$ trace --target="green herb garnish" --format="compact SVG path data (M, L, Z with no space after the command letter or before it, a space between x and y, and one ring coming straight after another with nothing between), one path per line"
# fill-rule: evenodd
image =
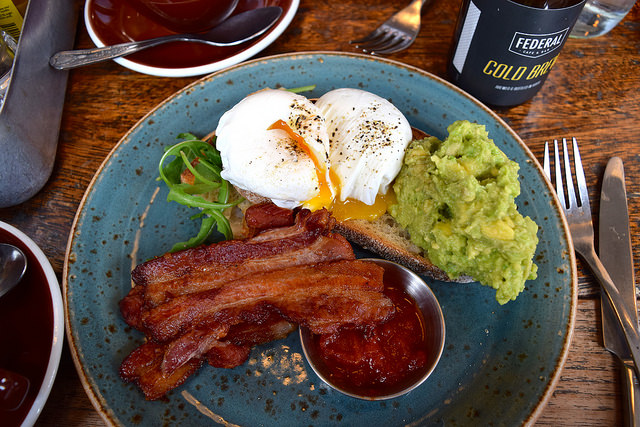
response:
M229 221L224 214L225 210L231 208L244 200L235 193L228 182L221 177L222 165L220 154L215 147L215 136L211 144L201 140L190 133L181 133L177 138L185 140L165 149L159 164L159 179L163 180L169 189L167 200L176 202L189 207L202 210L190 218L194 220L201 219L201 225L198 234L185 242L176 243L169 252L173 252L197 246L205 242L215 228L224 235L226 239L231 239L233 235ZM309 85L285 90L296 93L314 90L316 85ZM192 183L183 183L181 177L185 170L189 170L194 178ZM175 158L169 161L170 156Z
M303 86L295 88L285 88L285 90L286 90L293 93L298 93L310 91L314 90L316 87L316 85L306 85L308 86Z
M172 247L171 252L201 245L215 229L222 233L227 240L233 237L230 224L223 211L240 203L242 199L234 200L230 199L231 188L229 183L221 177L222 163L220 154L214 145L201 140L189 133L183 133L177 136L184 141L167 148L159 163L159 179L163 180L169 188L168 201L173 201L189 207L200 208L201 212L192 216L192 220L201 219L201 226L197 235L184 242L177 243ZM182 172L188 169L192 173L194 178L193 183L183 183L181 179ZM175 158L165 165L171 156Z

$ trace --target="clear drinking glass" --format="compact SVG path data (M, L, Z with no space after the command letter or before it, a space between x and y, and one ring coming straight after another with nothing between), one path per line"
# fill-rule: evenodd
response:
M570 34L571 37L586 38L595 37L603 35L607 33L617 25L627 14L633 6L636 0L588 0L585 5L581 13Z

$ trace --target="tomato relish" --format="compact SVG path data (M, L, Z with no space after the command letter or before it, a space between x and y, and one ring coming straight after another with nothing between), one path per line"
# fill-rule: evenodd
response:
M328 381L337 387L351 394L368 397L372 397L390 394L403 389L414 383L425 374L430 354L438 349L429 348L428 331L424 317L413 299L401 288L386 285L384 293L392 300L396 308L395 314L384 323L360 327L344 327L334 334L313 335L309 343L317 357L316 367Z

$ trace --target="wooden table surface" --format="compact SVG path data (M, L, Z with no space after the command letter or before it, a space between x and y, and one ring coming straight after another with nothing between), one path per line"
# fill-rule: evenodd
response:
M589 40L570 39L543 88L533 100L518 107L496 111L521 137L539 159L546 139L575 135L580 142L594 213L598 213L598 194L604 168L609 158L616 155L624 159L635 260L640 259L640 5L636 5L621 24L605 36ZM74 216L84 192L96 170L121 137L146 113L160 102L197 78L164 78L139 74L110 62L74 70L70 74L55 166L50 180L34 198L15 207L0 209L0 219L22 230L40 246L51 262L61 282L67 240ZM599 294L597 285L579 260L579 300L576 325L570 353L557 387L537 422L541 425L622 425L622 412L619 369L612 356L602 347ZM289 52L322 50L355 52L348 40L364 34L378 22L406 4L408 0L343 0L334 2L302 0L297 15L281 37L258 56L264 56ZM446 78L446 64L460 1L436 0L424 13L422 30L416 42L407 50L389 57ZM66 343L57 377L48 401L37 423L41 426L86 426L103 425L102 419L92 406L81 385ZM75 47L84 48L93 46L80 18Z

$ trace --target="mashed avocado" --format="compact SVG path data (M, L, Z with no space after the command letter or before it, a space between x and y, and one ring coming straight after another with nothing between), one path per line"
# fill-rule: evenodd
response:
M518 176L519 166L496 147L483 126L464 121L457 121L448 128L449 136L443 142L434 137L413 141L407 150L402 168L393 186L398 203L389 207L389 213L411 234L411 240L425 251L432 262L453 278L466 274L485 285L497 289L496 298L500 305L514 299L524 288L524 282L537 276L537 267L532 260L538 241L536 224L531 218L521 216L514 201L521 191Z

